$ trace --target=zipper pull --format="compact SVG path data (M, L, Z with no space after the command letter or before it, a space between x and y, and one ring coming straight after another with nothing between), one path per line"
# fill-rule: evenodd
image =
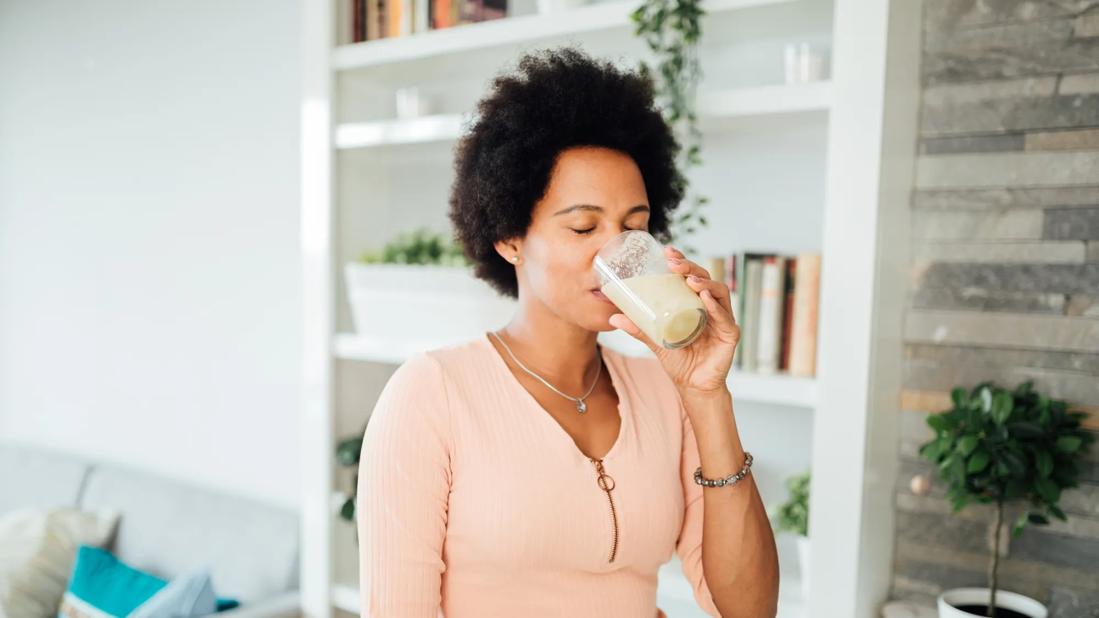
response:
M597 482L600 488L609 493L616 486L613 478L605 472L602 460L590 459L595 464L598 475Z

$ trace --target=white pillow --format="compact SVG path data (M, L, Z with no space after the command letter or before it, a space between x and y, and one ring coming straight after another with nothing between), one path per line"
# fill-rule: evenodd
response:
M91 512L68 508L22 508L0 516L0 616L55 616L68 583L78 546L84 544L102 547L109 541L119 518L118 511L107 509Z

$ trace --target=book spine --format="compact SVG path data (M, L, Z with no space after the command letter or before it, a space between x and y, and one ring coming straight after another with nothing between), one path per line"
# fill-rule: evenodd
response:
M351 37L352 42L360 42L365 40L365 24L364 19L365 5L368 0L352 0L351 5L352 28Z
M782 338L779 365L780 371L787 371L789 367L789 355L791 335L794 297L794 288L796 280L796 271L797 257L790 257L786 260L785 279L785 288L783 298L783 315Z
M820 254L812 253L804 253L798 255L795 289L794 311L791 341L790 364L790 375L809 377L815 375L821 258Z
M742 362L743 369L747 371L754 371L757 365L757 347L759 327L758 320L760 307L759 303L762 271L762 261L758 258L747 258L745 266L746 294L744 301L744 311L745 317L742 329L742 345L744 346Z
M768 257L763 261L759 305L756 370L762 373L773 373L777 371L781 333L782 294L784 289L784 260L780 257Z

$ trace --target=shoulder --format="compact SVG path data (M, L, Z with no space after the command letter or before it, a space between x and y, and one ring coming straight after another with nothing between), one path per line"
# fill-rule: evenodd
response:
M480 340L472 339L466 341L416 352L407 357L398 367L392 375L386 385L386 389L395 388L410 389L427 393L445 393L450 385L459 378L463 371L485 361Z

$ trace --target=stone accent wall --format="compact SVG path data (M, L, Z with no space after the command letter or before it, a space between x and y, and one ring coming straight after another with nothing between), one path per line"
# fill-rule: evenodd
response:
M928 412L950 408L949 389L991 378L1010 386L1033 378L1036 388L1093 413L1088 426L1099 431L1099 0L925 0L919 156L911 205L911 286L906 321L900 467L896 498L896 540L892 597L932 604L941 589L987 585L986 564L991 549L992 509L975 504L954 515L938 481L926 497L911 493L908 482L915 474L935 472L916 451L932 434L924 422ZM1000 570L1001 588L1026 594L1049 604L1054 617L1099 617L1099 454L1093 454L1083 472L1083 487L1065 493L1061 502L1069 521L1028 527L1021 537L1010 539Z

